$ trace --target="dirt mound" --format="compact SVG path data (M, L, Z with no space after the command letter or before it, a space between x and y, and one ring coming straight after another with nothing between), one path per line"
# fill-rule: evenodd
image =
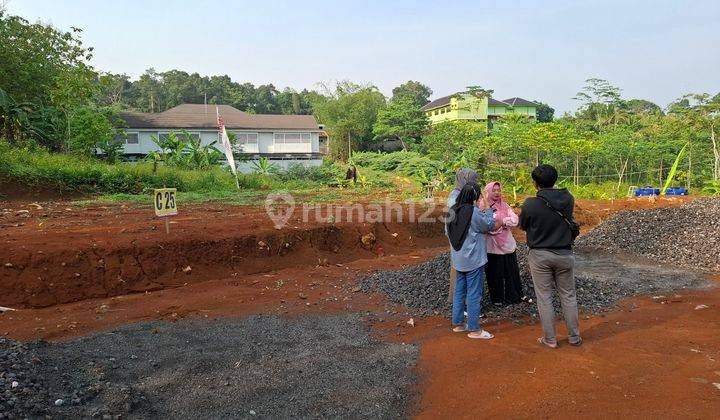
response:
M574 211L574 217L576 222L583 228L587 228L595 226L601 222L601 217L593 212L586 209L581 203L576 203Z
M312 315L291 319L274 316L255 316L233 321L204 322L194 321L172 323L160 322L137 324L59 344L36 342L21 345L10 340L0 339L0 369L5 390L0 408L0 416L78 418L254 418L393 418L406 416L412 387L416 380L413 370L419 352L415 345L383 342L371 336L369 328L358 315Z
M577 246L602 250L613 253L626 252L643 256L658 262L677 265L702 270L716 272L720 271L720 198L707 198L696 200L685 206L618 212L595 229L578 240Z

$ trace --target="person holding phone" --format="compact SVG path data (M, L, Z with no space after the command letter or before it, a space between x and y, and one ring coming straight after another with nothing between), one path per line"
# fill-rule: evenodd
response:
M446 222L446 233L451 246L451 260L456 272L455 288L453 296L452 315L453 332L468 332L468 337L474 339L493 339L494 335L482 329L479 322L481 310L481 301L484 284L484 266L487 262L486 242L484 234L502 226L502 221L496 221L493 214L482 194L481 186L473 182L465 185L460 192L455 203L451 208L454 216ZM464 315L467 311L467 318L466 323Z

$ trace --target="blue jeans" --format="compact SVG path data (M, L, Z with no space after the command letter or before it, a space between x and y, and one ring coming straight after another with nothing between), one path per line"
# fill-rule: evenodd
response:
M484 265L474 270L467 272L456 271L456 283L455 292L453 297L452 320L453 325L462 325L464 320L464 313L467 307L467 330L474 331L480 330L479 320L481 311L481 300L483 292L484 282Z

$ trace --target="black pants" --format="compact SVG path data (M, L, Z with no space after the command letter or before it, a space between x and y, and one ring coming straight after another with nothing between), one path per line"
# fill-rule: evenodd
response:
M488 254L488 262L486 265L486 275L489 292L492 303L501 303L512 304L519 303L524 295L522 286L520 276L516 253L503 255L493 254Z

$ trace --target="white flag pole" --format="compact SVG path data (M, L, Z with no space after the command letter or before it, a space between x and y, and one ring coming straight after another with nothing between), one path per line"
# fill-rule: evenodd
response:
M235 179L237 189L240 190L236 167L235 164L231 144L228 137L224 122L221 118L219 114L219 110L216 105L216 111L219 133L221 141L225 154L227 160Z

